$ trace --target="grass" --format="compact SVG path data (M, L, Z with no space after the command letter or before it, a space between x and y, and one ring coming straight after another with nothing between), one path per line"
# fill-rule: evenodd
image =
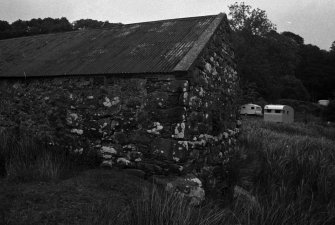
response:
M100 207L111 207L111 202L119 209L125 208L130 202L138 197L142 187L150 188L150 183L120 171L112 170L95 169L81 172L73 177L55 182L44 182L39 181L31 182L13 182L6 179L0 180L0 224L9 225L27 225L58 224L76 224L81 225L86 224L98 215L94 210ZM113 217L114 213L107 216Z
M238 152L240 157L234 164L238 168L233 168L237 180L234 199L230 204L223 206L214 202L198 207L192 207L184 200L175 195L160 194L156 191L150 192L133 201L127 208L117 211L113 210L113 217L108 216L115 207L112 202L96 208L97 216L94 224L137 224L141 225L148 224L155 224L159 225L172 224L226 224L261 225L328 225L335 224L335 196L334 192L335 184L335 127L324 127L318 124L305 124L301 123L285 124L266 123L256 118L244 121Z
M109 170L94 170L81 173L77 176L64 178L69 159L81 162L86 160L77 155L74 160L71 155L64 155L55 148L49 148L27 139L15 139L7 135L0 136L2 159L5 163L5 169L9 179L3 179L0 188L0 223L5 224L72 224L159 225L171 224L176 225L238 224L249 225L330 225L335 223L335 128L318 124L305 124L301 123L285 124L267 123L259 119L255 118L244 121L237 151L237 156L232 167L235 183L234 196L229 204L216 204L223 201L209 201L200 206L193 206L185 199L180 198L178 194L169 193L156 189L150 182L129 176L124 171ZM26 182L28 178L36 182Z
M25 136L18 138L11 134L6 132L0 132L0 141L1 145L0 150L0 155L2 163L2 169L1 173L10 179L20 181L45 180L52 180L59 179L66 171L68 164L65 152L60 149L50 146L48 146L36 140L36 139Z
M0 134L0 175L5 176L9 179L21 182L40 180L46 181L47 180L56 180L61 179L70 175L80 167L90 167L99 165L99 158L96 152L94 155L92 152L86 151L82 154L74 153L57 146L54 146L42 141L37 138L29 136L29 134L25 135L17 136L11 132L2 131Z
M142 193L140 197L134 200L126 207L122 209L116 207L114 202L108 202L102 205L94 208L94 218L86 224L91 224L100 225L104 224L127 225L139 225L143 224L148 225L214 225L225 224L229 213L226 209L221 209L212 204L201 207L195 207L189 204L189 202L177 194L168 193L154 188L151 190L142 190Z
M239 178L239 185L249 191L257 200L257 207L236 207L232 209L247 208L243 212L235 211L235 213L241 215L242 224L331 224L335 223L335 195L333 191L335 186L335 128L325 127L315 124L308 125L296 123L290 125L284 124L267 123L260 120L245 120L240 141L240 150L244 158L241 162Z

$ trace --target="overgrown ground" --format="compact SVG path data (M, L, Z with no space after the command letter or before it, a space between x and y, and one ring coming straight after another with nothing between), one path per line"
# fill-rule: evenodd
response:
M20 224L24 225L29 224L87 224L95 218L95 208L105 204L116 207L108 210L116 210L123 208L138 196L142 187L149 186L148 183L134 176L123 173L117 171L97 169L98 170L88 170L80 173L76 176L66 180L44 182L38 181L20 183L4 180L0 181L0 195L1 213L0 224ZM116 215L110 214L111 217Z
M67 174L70 168L63 156L56 158L43 151L43 157L28 154L24 157L20 157L5 166L11 172L8 177L0 180L0 224L124 224L153 225L174 224L179 225L192 224L235 224L258 225L295 224L308 225L335 224L335 127L312 123L308 124L296 123L290 125L266 123L256 117L243 121L242 133L240 137L240 145L235 158L230 162L229 169L230 176L234 181L234 195L230 203L221 204L220 198L208 200L204 205L196 207L189 206L188 202L175 195L170 195L153 188L151 182L117 169L113 170L99 169L81 170L71 174ZM31 148L27 142L17 140L14 145L0 138L2 143L6 142L11 147L13 152ZM66 156L72 158L72 162L79 163L72 156ZM27 163L35 160L39 163Z
M271 123L266 123L260 119L249 119L244 122L242 134L240 138L241 146L239 151L242 157L238 171L238 185L249 191L250 195L253 196L251 203L239 210L234 213L241 215L241 224L335 224L335 127L330 127L312 123L308 124L296 123L290 125ZM245 205L246 201L241 204Z

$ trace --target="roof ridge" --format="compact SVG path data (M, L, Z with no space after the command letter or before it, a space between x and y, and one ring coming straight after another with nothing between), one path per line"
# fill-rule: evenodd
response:
M209 15L201 16L187 17L171 19L158 20L152 21L148 21L140 22L125 24L120 24L120 26L110 27L103 28L105 27L97 28L89 28L76 30L72 30L63 32L56 32L52 33L38 34L25 36L10 38L4 39L0 39L0 42L9 40L22 39L36 37L40 37L57 35L62 34L75 33L84 32L88 30L115 30L125 28L128 26L131 26L141 24L146 24L160 22L177 21L190 20L199 18L212 17L216 17L221 14L217 14L219 15Z
M221 13L215 16L217 17L208 26L199 37L197 41L195 42L193 46L185 55L174 68L173 71L187 71L193 64L195 60L199 55L210 39L217 28L224 18L226 18L226 14L225 13Z
M201 16L187 17L177 18L169 19L157 20L151 21L135 22L136 23L122 24L125 26L131 25L144 24L150 23L161 22L175 21L190 20L199 18L212 17L217 17L218 14L213 14L215 15L207 15Z

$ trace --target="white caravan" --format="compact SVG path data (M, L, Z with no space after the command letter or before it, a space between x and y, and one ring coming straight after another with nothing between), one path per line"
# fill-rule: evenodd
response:
M241 106L240 110L240 114L243 115L256 115L261 116L262 114L262 107L258 105L254 104L249 103L251 104L246 104Z
M324 106L328 106L330 101L328 100L318 100L318 104Z
M264 121L276 122L283 123L293 123L294 121L294 110L292 107L285 105L266 105L264 108Z

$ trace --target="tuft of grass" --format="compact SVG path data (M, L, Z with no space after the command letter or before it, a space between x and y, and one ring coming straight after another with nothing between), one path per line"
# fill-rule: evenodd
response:
M141 196L137 199L133 201L125 208L120 208L113 202L108 201L93 208L95 215L88 223L97 225L102 224L127 225L205 225L209 225L224 224L229 221L226 219L231 219L230 212L227 210L218 208L216 205L211 204L201 207L196 207L189 204L189 202L176 193L171 193L159 190L154 188L152 191L143 191ZM235 223L237 220L235 217Z
M53 146L48 145L32 137L24 136L17 137L11 133L3 131L4 132L0 132L0 150L1 174L11 180L27 182L25 181L40 180L56 180L68 174L70 170L71 160L76 157L70 155L66 150Z

